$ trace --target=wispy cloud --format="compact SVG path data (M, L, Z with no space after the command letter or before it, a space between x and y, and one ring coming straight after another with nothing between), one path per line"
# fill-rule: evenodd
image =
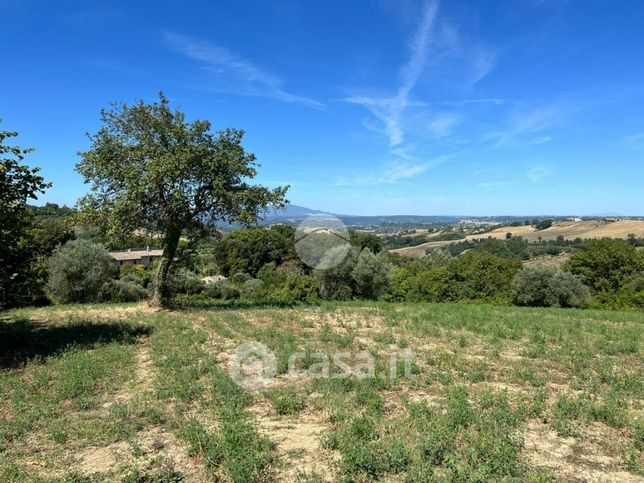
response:
M336 179L335 186L379 185L388 184L394 184L417 176L442 163L447 160L450 156L445 155L422 161L407 161L395 160L375 170L367 172L355 172L348 176L344 176Z
M431 117L425 124L427 132L431 137L438 138L443 138L448 136L452 133L454 128L461 123L462 119L460 115L456 113L439 113Z
M393 97L376 97L354 96L345 98L346 102L362 106L368 109L374 117L382 123L382 128L371 128L384 133L388 137L390 147L394 147L403 143L405 139L402 116L405 110L409 107L411 90L415 87L427 64L431 37L438 11L438 2L432 1L424 5L421 21L411 42L408 61L402 68L400 73L401 83Z
M642 134L638 134L628 135L623 137L623 141L625 145L631 148L640 149L644 148L644 133L640 133Z
M553 103L547 103L524 109L514 113L510 121L510 128L513 134L532 134L555 126L561 123L568 115L571 107L562 103L555 102Z
M536 183L540 181L544 178L552 175L554 170L550 167L545 165L535 165L528 170L526 174L530 180L534 183Z
M363 107L372 115L362 123L365 127L386 137L388 141L390 155L399 158L399 165L394 166L390 175L383 174L379 179L385 182L392 182L417 175L429 169L420 159L426 158L416 153L427 140L439 141L450 139L455 131L465 120L458 110L463 104L455 104L435 102L430 104L421 100L416 91L422 81L436 81L441 86L449 76L454 84L467 89L487 75L496 63L496 54L484 45L470 40L458 28L439 16L439 1L427 0L422 6L417 27L411 38L407 52L407 61L401 66L398 74L399 82L393 95L363 95L359 89L351 89L352 95L344 98L345 102ZM504 102L496 99L482 99L473 102Z
M544 144L549 142L553 140L553 137L551 136L543 136L538 138L533 141L533 144Z
M554 101L535 103L517 102L508 115L505 121L501 123L501 128L488 133L484 136L484 140L493 142L495 147L504 147L516 144L520 142L534 144L542 144L550 142L554 137L543 132L559 127L580 107L576 103L571 101L558 100Z
M235 82L234 92L238 94L271 98L284 102L298 104L314 108L323 108L324 104L312 98L291 93L283 89L283 81L276 75L243 58L226 48L212 43L199 40L180 34L172 32L165 32L165 41L170 48L202 64L204 68L214 74L228 76ZM234 90L230 88L226 90Z

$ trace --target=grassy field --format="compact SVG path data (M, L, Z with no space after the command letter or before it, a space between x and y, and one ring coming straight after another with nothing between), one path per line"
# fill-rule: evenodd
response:
M480 305L335 303L312 307L272 308L241 306L154 312L143 305L64 306L0 313L0 481L125 481L129 482L244 481L643 481L644 457L642 334L644 314L586 310L528 309ZM268 386L248 392L232 381L227 368L232 350L245 341L259 341L276 355L277 373ZM331 365L332 378L314 378L315 352L334 353L368 351L375 359L375 378L341 377L340 366ZM401 350L415 353L412 365L391 361ZM303 352L295 371L287 371L290 353Z

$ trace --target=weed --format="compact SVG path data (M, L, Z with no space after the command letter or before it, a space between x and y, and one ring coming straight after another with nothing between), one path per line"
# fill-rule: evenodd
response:
M282 388L269 392L269 398L272 404L274 411L279 415L291 415L299 413L304 408L304 401L303 399L294 388Z

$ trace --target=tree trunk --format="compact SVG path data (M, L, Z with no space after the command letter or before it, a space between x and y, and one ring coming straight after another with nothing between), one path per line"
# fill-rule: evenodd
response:
M168 282L168 278L172 264L174 261L181 233L181 230L175 229L169 229L165 235L163 243L163 255L156 274L156 281L154 294L152 299L149 304L154 307L168 307L172 296Z

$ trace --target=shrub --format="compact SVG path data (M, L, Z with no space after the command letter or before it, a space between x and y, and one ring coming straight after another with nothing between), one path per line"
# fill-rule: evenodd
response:
M49 280L47 286L48 295L57 303L82 303L99 301L103 295L103 286L115 278L118 270L114 262L103 246L86 240L74 240L55 250L52 256L48 261Z
M534 225L537 230L544 230L550 228L553 224L553 220L547 219L545 220L540 220Z
M445 302L444 301L458 300L459 298L455 290L456 286L452 282L450 273L446 267L438 267L433 269L424 271L415 276L410 282L407 300L412 301Z
M590 301L590 290L574 275L546 265L536 265L523 268L515 277L512 284L512 299L514 304L526 306L551 307L583 307Z
M351 235L350 241L352 245L356 247L360 250L369 249L372 253L376 254L380 253L383 249L383 242L382 238L372 233L369 233L353 231L349 234Z
M347 253L343 261L339 264L333 267L323 270L319 270L315 273L320 286L320 294L324 299L335 300L347 300L351 299L355 291L355 282L352 276L352 272L358 257L358 250L352 247ZM333 253L329 257L334 258ZM334 250L333 247L330 251Z
M120 279L108 283L106 288L103 291L110 294L110 299L114 301L125 302L132 302L146 299L149 295L146 289L142 285L130 280L124 279Z
M282 274L278 272L275 262L271 262L266 264L258 271L257 276L258 279L269 285L274 285L280 282L282 278Z
M644 271L641 272L630 277L626 280L620 292L620 295L626 305L644 308Z
M386 292L389 284L389 273L390 267L383 257L379 257L373 254L369 248L366 248L361 251L351 272L351 276L355 283L355 290L357 295L369 299L377 299Z
M138 265L126 264L121 267L120 272L120 279L130 281L142 286L143 287L147 287L151 281L152 275L151 271L147 269L142 265Z
M196 295L204 291L205 285L202 279L197 275L189 270L184 268L180 268L173 272L169 280L168 284L172 294Z
M244 283L248 281L253 279L253 277L245 273L239 272L233 275L230 279L231 282L236 285L241 287Z
M449 300L455 301L460 300L480 300L501 299L507 297L511 291L511 283L514 276L521 266L520 261L513 259L503 259L484 252L471 251L451 260L445 267L447 273L449 289L447 296Z
M229 282L226 280L207 285L205 290L208 296L217 299L231 300L239 298L241 294L239 288Z
M283 284L276 293L276 298L282 302L307 301L316 301L319 297L319 285L315 279L308 275L303 275L299 276L293 275L289 275Z
M495 256L484 251L470 251L455 258L451 258L442 253L436 253L393 270L391 276L391 298L395 300L418 302L422 301L439 302L470 300L501 300L509 296L512 278L520 267L520 262L515 259L506 259Z
M262 280L254 279L249 279L242 284L241 293L244 297L248 298L252 298L258 296L261 292L264 286L264 282Z
M602 292L597 294L594 300L597 304L596 305L612 309L637 308L644 308L644 272L630 276L625 280L621 289L617 292Z
M407 267L394 267L390 273L389 281L390 280L389 294L391 301L403 301L407 300L411 301L412 299L409 295L413 286L414 275L411 269Z
M303 267L301 262L297 260L289 260L280 264L277 268L277 272L279 276L284 277L291 275L302 275L306 273Z

